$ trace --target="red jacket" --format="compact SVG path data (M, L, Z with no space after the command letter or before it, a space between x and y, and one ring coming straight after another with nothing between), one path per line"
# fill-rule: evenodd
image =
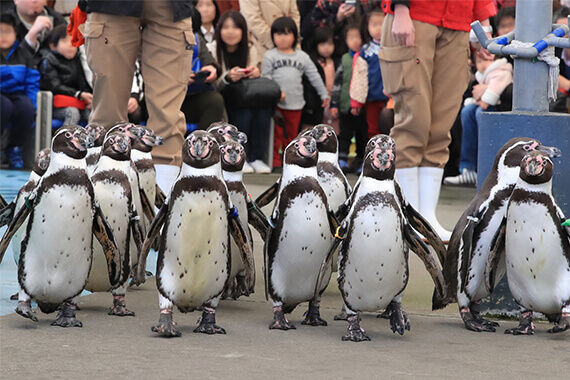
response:
M382 4L383 10L387 13L393 14L392 6L396 4L404 4L410 7L410 16L414 20L431 24L436 26L454 30L467 31L471 31L470 23L476 20L484 20L496 14L496 8L492 0L384 0Z

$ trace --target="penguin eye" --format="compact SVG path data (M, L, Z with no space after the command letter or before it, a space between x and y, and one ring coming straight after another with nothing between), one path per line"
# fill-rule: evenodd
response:
M71 132L66 132L65 135L66 138L71 138L73 136Z
M327 134L328 136L332 136L332 131L328 131Z
M213 142L211 139L208 144L208 146L211 146L209 147L213 146Z
M525 151L529 151L533 150L531 145L527 144L528 145L524 145L523 148Z
M299 143L296 143L294 144L295 148L299 148Z
M114 144L115 142L114 138L110 138L109 140L110 144Z
M218 133L221 135L225 133L224 132L222 129L218 129Z

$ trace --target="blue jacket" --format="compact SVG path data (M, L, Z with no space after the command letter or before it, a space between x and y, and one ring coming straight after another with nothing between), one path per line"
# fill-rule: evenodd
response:
M369 83L368 90L367 102L371 101L388 100L387 96L383 94L383 84L379 60L378 54L380 50L380 45L372 40L361 48L360 56L368 63L368 79Z
M20 44L16 41L6 58L1 55L0 64L0 93L12 94L15 93L21 93L26 94L31 100L36 107L36 99L39 88L40 73L33 67L33 50L25 41Z

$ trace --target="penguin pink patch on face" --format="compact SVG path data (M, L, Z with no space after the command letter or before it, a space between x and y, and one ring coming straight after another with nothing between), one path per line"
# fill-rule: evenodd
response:
M190 142L190 154L195 157L202 159L208 156L210 152L210 148L213 144L213 140L209 140L205 138L201 138L199 137L193 136Z
M373 156L374 157L373 164L377 169L381 169L383 170L388 169L391 167L391 163L393 159L393 154L391 151L387 150L378 150L378 149L374 151Z
M300 154L305 157L311 157L315 156L317 153L315 146L309 149L306 145L308 142L309 146L315 145L314 144L315 139L309 142L309 140L305 138L301 138L298 142L298 143L295 144Z
M530 176L536 176L541 174L544 170L544 161L543 157L539 156L532 156L527 158L526 157L525 164L526 162L525 169L526 173Z

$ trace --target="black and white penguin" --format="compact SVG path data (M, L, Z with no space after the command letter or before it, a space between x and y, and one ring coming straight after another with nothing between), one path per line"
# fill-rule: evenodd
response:
M562 225L566 220L552 193L553 164L549 156L539 151L532 151L521 160L519 178L509 200L505 217L498 232L486 264L486 284L491 292L495 283L495 274L501 261L505 261L509 288L515 300L521 307L522 318L518 327L506 330L504 333L518 335L533 335L535 327L532 321L534 311L543 313L556 325L547 332L556 333L570 329L570 227Z
M104 127L97 123L89 123L85 128L87 132L91 135L94 141L93 147L89 148L87 154L86 159L88 175L92 176L94 172L98 162L105 137L106 132Z
M348 215L337 233L337 240L340 244L338 285L346 306L348 330L342 339L358 342L370 339L360 326L358 313L364 311L375 311L385 308L390 310L389 316L392 331L403 334L405 329L410 330L410 325L407 315L401 306L401 300L408 281L408 253L411 248L423 261L434 282L437 291L443 293L445 289L444 278L436 259L412 227L413 220L409 220L404 210L404 202L401 192L396 191L396 183L394 179L395 165L395 153L390 149L377 148L368 153L364 161L362 175ZM320 277L328 265L325 261Z
M0 254L3 254L14 233L28 217L26 232L21 245L21 254L18 269L18 279L20 287L19 300L16 312L25 317L37 321L37 317L31 308L31 299L36 300L43 313L53 313L63 303L57 319L51 324L64 327L81 326L81 322L75 318L76 301L85 286L91 266L92 258L93 234L104 247L111 285L115 287L120 277L120 265L113 233L95 199L92 183L87 175L85 157L88 148L92 143L92 139L81 126L64 126L57 131L52 141L50 164L46 172L24 206L15 215L0 244Z
M264 251L266 291L273 303L274 319L268 328L286 330L295 329L294 325L286 319L285 314L292 312L297 305L310 300L308 312L302 324L317 326L326 326L327 322L320 317L320 296L328 284L331 274L331 266L328 267L318 295L313 299L316 283L320 268L337 226L334 216L328 205L327 198L318 180L317 167L318 153L315 139L309 136L302 136L293 140L285 149L283 173L279 185L277 200L271 217L273 225L269 232Z
M139 126L144 130L144 134L140 137L134 139L131 151L131 159L135 166L138 174L140 185L151 205L161 208L165 198L163 190L157 187L156 178L156 172L151 153L154 147L162 145L164 141L162 137L156 135L152 129L143 126ZM150 222L145 220L145 230L147 229Z
M520 137L511 139L498 151L492 169L482 185L481 189L461 216L454 229L448 247L443 270L446 282L447 296L442 299L439 295L434 293L432 304L434 310L442 308L450 303L457 302L462 320L468 330L479 332L495 332L498 323L484 319L480 316L479 305L481 300L490 294L485 284L485 266L493 240L505 215L508 201L518 180L521 160L528 152L541 151L552 157L559 156L561 152L556 148L542 146L539 141L531 138ZM504 274L506 269L503 259L497 265L494 282L498 283Z
M112 132L106 135L97 167L91 178L93 184L95 196L101 209L114 233L119 255L118 261L121 265L118 286L113 287L110 282L104 250L100 243L95 242L93 248L93 262L85 289L92 292L106 292L111 291L113 295L113 304L108 313L109 315L124 316L135 316L134 312L127 309L125 302L125 298L130 271L130 242L132 236L137 245L136 252L140 253L143 237L140 223L133 204L129 176L131 168L131 140L126 134L119 132Z
M247 143L248 139L247 135L244 133L239 131L237 127L229 123L220 121L221 122L214 122L208 127L207 131L212 134L218 143L221 144L226 141L235 141L241 144Z
M173 306L186 313L201 308L203 312L199 325L194 331L208 334L225 333L224 329L215 324L215 312L220 296L227 284L231 270L230 241L230 231L241 250L246 267L252 260L250 247L244 230L239 220L237 211L233 206L222 176L219 147L215 139L206 131L195 131L188 136L182 148L182 169L167 199L167 203L161 208L151 226L143 247L143 251L135 282L140 283L144 282L144 264L150 246L159 233L163 225L158 258L156 280L159 293L160 315L159 323L151 330L167 337L180 336L181 332L177 329L172 317Z

